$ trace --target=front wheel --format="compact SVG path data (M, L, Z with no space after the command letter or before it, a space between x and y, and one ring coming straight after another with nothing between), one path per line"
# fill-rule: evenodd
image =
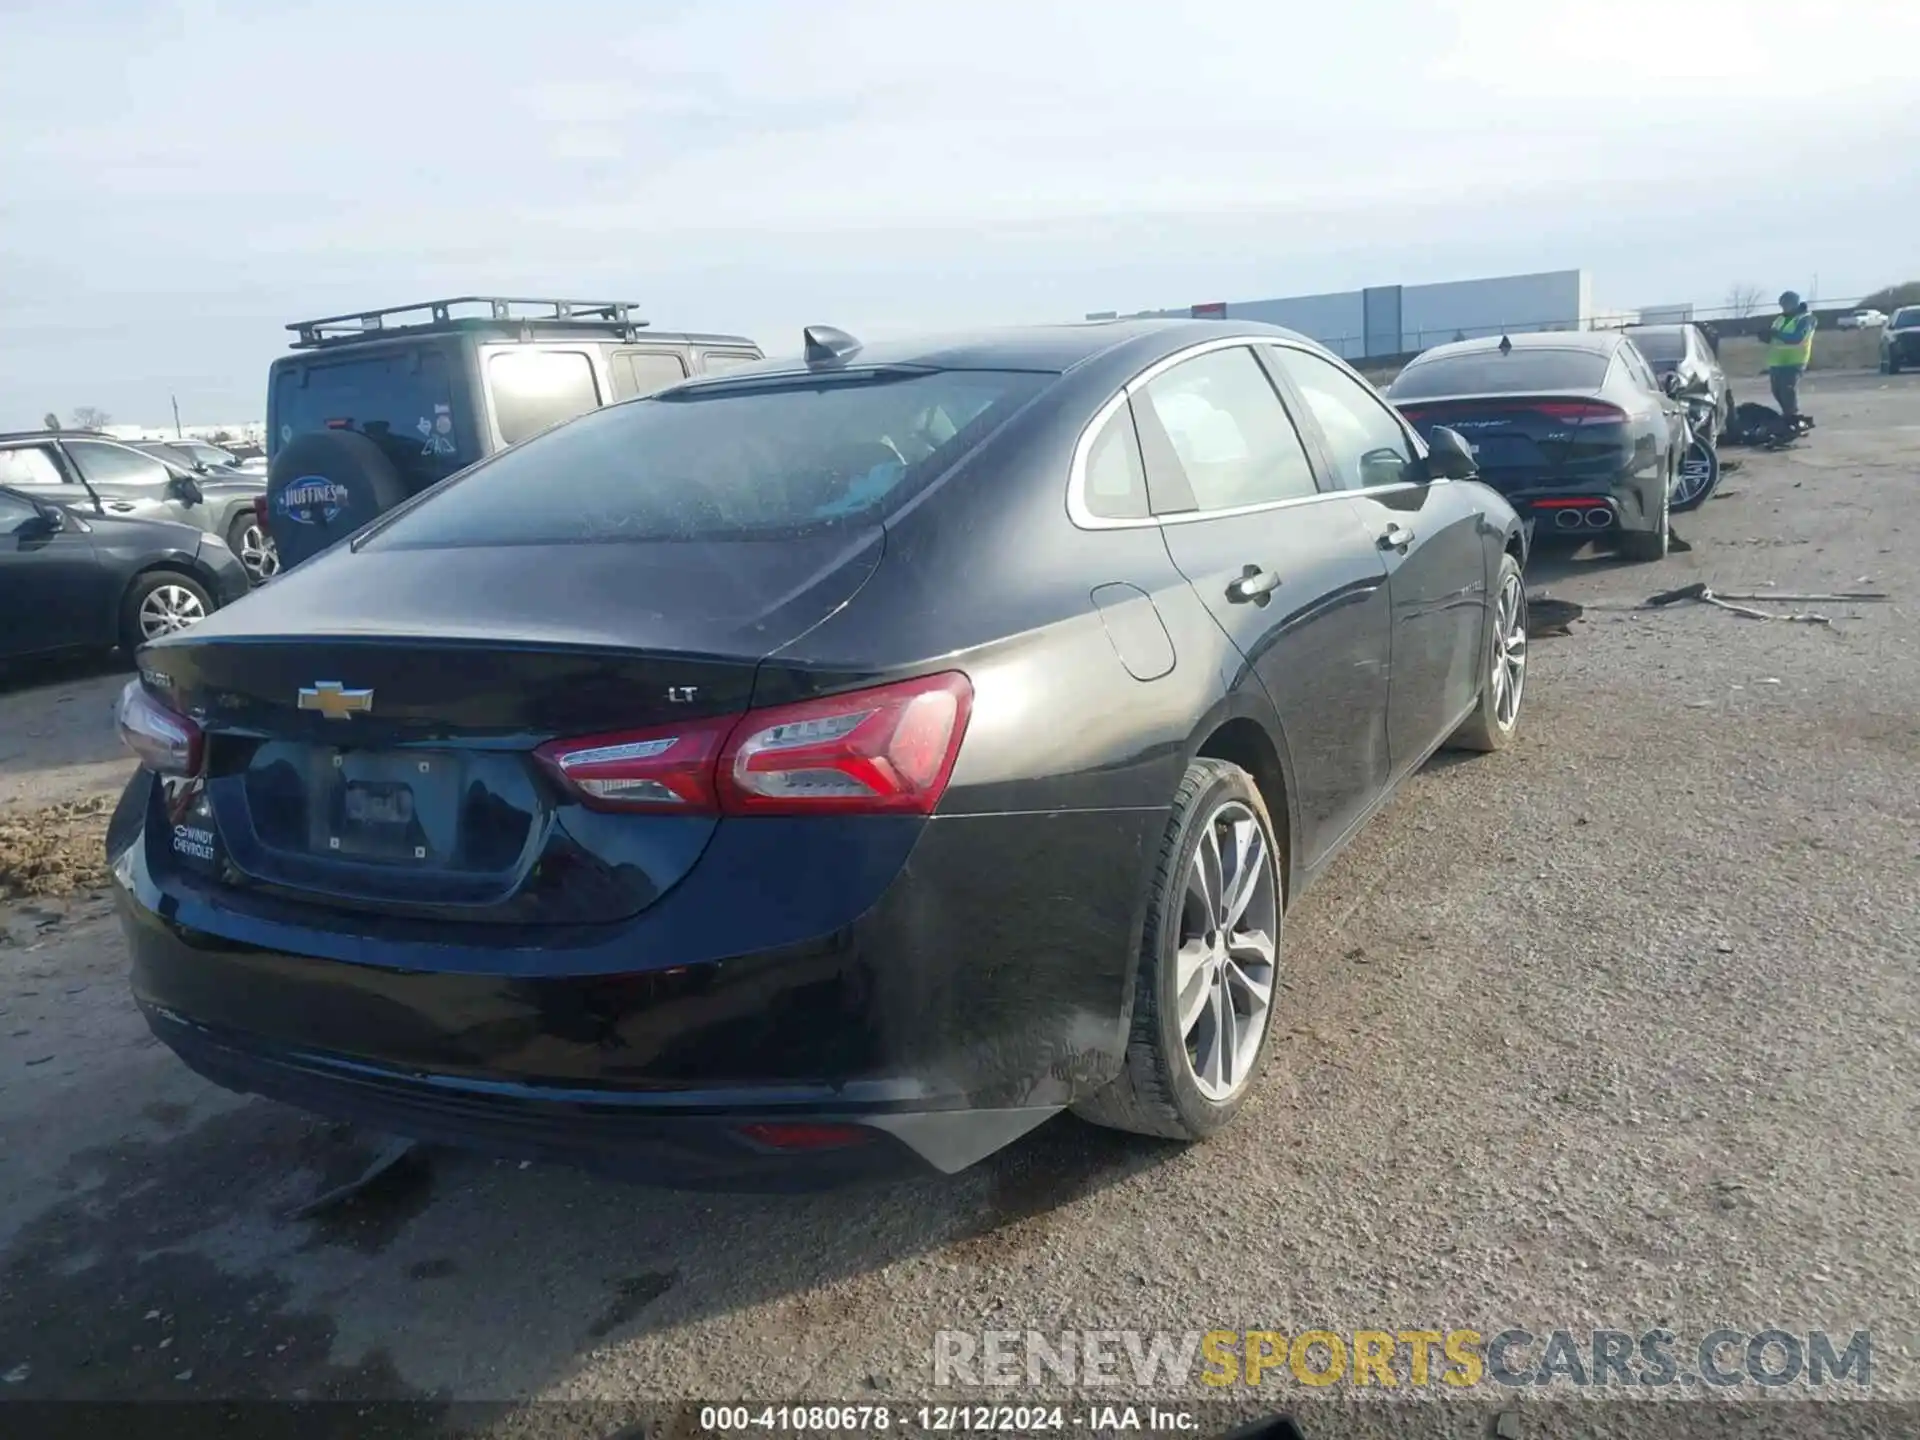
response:
M1221 759L1195 759L1180 783L1151 885L1138 965L1131 1028L1121 1072L1110 1084L1073 1106L1083 1119L1108 1127L1179 1140L1200 1140L1226 1126L1244 1102L1264 1058L1277 982L1284 900L1277 845L1265 804L1248 773Z
M1682 513L1696 509L1711 497L1718 484L1721 468L1716 446L1703 439L1696 439L1688 448L1681 462L1671 504L1672 511Z

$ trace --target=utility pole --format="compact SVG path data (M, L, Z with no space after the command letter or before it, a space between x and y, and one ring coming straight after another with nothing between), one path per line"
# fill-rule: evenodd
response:
M176 431L176 438L182 438L182 431L177 399L177 396L170 396Z

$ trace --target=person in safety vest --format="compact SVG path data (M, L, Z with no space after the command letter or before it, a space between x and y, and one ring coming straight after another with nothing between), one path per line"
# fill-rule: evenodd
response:
M1799 416L1797 400L1798 383L1810 360L1816 321L1808 306L1797 293L1790 290L1779 295L1781 314L1771 323L1767 361L1772 394L1784 418L1792 420Z

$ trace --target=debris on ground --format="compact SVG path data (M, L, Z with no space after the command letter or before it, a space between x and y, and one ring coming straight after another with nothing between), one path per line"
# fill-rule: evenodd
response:
M409 1139L393 1138L379 1151L361 1174L346 1183L333 1187L289 1212L287 1219L302 1220L313 1218L359 1197L418 1148L418 1142Z
M56 899L100 887L106 880L105 831L118 797L104 795L0 817L0 901L36 897Z
M1754 608L1751 602L1774 603L1839 603L1883 602L1891 597L1881 592L1843 592L1827 594L1743 593L1717 593L1701 581L1672 590L1660 592L1650 597L1639 609L1659 609L1683 602L1695 602L1710 605L1745 618L1767 621L1774 620L1832 626L1831 618L1817 613L1778 613Z
M1571 632L1569 627L1584 615L1584 607L1577 603L1556 599L1543 592L1528 596L1528 624L1534 636L1569 636Z

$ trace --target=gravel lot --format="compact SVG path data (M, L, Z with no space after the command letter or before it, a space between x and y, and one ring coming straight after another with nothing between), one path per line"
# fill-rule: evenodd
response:
M101 902L87 897L0 906L0 1362L9 1397L168 1396L898 1398L930 1394L936 1329L1480 1328L1873 1329L1875 1394L1920 1400L1920 1146L1920 652L1920 532L1908 543L1920 466L1920 378L1822 374L1805 387L1822 427L1797 452L1746 457L1717 500L1676 526L1694 548L1652 568L1547 551L1532 582L1589 608L1567 635L1535 644L1524 741L1501 756L1430 765L1289 917L1288 983L1267 1075L1230 1134L1185 1153L1059 1121L969 1174L902 1188L780 1200L673 1195L443 1153L406 1165L359 1203L315 1222L286 1220L285 1209L364 1165L373 1141L205 1086L148 1039L125 993L121 942ZM111 790L123 774L106 711L122 677L82 670L0 695L0 812ZM1755 622L1700 606L1632 612L1648 593L1697 580L1728 590L1886 590L1893 604L1822 606L1833 627Z

